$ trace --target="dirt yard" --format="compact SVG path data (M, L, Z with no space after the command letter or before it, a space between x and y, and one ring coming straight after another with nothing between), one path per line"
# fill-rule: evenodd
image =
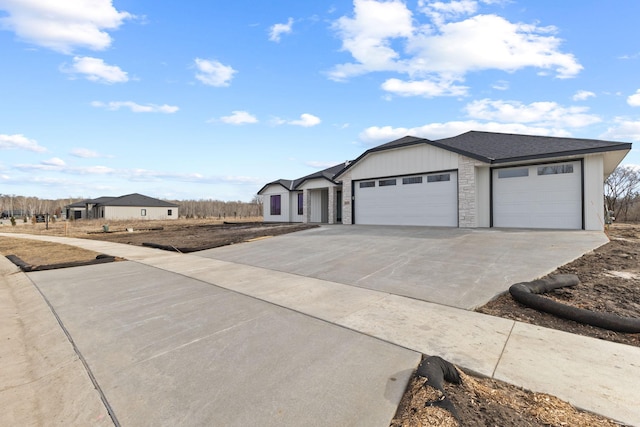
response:
M429 387L423 387L424 379L414 378L409 385L391 425L395 427L408 426L611 426L619 425L607 419L578 410L552 396L529 392L494 380L469 376L462 373L462 385L445 383L445 391L458 412L459 423L446 411L436 406L425 406L426 401L437 400L439 396ZM581 283L575 287L558 289L544 296L576 306L636 318L640 317L640 226L617 224L607 231L611 241L594 252L558 269L554 274L565 273L577 274ZM253 221L235 224L194 220L168 222L116 223L109 224L109 232L104 232L103 224L98 222L54 223L46 230L43 224L26 224L14 227L1 226L0 232L11 232L58 235L111 241L139 245L150 243L185 249L203 249L296 231L309 227L302 225L266 225ZM477 310L479 312L640 347L640 334L618 333L558 318L526 307L514 301L508 292ZM55 263L63 259L69 261L82 260L97 255L64 245L26 244L22 240L0 237L0 254L15 254L30 264Z

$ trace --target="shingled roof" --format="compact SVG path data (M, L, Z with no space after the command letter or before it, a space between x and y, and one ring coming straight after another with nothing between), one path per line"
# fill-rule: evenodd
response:
M345 163L340 163L340 164L324 169L294 180L279 179L268 183L261 188L258 192L259 194L267 187L274 184L283 186L286 190L292 191L299 187L303 183L308 180L322 178L332 182L332 183L337 184L333 179L335 175L345 167Z
M100 203L95 203L105 206L123 206L146 207L177 207L179 205L136 193L131 194L113 198L108 198L111 200L105 200Z
M429 142L432 145L489 163L499 163L582 154L631 149L631 143L626 143L589 139L554 137L472 131L453 137Z

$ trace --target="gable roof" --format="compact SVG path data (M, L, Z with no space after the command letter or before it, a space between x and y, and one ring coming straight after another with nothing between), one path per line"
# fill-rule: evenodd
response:
M590 139L538 136L475 131L470 131L454 137L429 142L432 145L488 163L501 163L526 160L612 151L625 150L631 150L631 143L626 143Z
M261 194L269 185L280 185L290 191L294 191L303 183L308 180L321 178L329 181L335 184L334 178L338 172L342 170L346 165L342 163L323 170L318 171L300 178L293 180L280 179L267 183L259 190L257 194Z
M334 178L338 177L361 160L363 158L369 154L376 152L393 149L415 145L432 143L432 141L422 138L411 136L406 136L378 146L377 146L367 150L351 162L348 163L348 164L335 174Z
M568 138L474 131L470 131L457 136L433 141L412 136L407 136L369 149L335 175L334 179L338 178L347 170L367 155L372 153L414 145L427 144L491 164L585 154L592 153L631 150L632 144L619 142L577 138Z
M131 194L113 198L103 198L109 200L104 200L97 204L104 206L123 206L146 207L178 207L179 205L136 193Z

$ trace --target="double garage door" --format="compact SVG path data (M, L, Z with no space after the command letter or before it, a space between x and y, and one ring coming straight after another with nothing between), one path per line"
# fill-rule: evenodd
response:
M458 226L458 210L457 171L437 173L354 181L354 214L355 224L384 225Z
M491 214L493 227L516 228L583 229L582 161L530 165L492 169ZM458 180L456 171L354 181L354 198L353 211L355 224L443 226L458 227Z
M582 212L582 182L581 161L567 162L496 169L492 170L493 194L493 227L532 228L582 229L583 225Z

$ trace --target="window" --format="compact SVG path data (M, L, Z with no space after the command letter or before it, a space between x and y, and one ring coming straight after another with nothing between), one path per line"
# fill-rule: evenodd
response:
M559 164L561 165L556 165L542 166L537 168L537 175L551 175L558 174L573 173L573 164Z
M147 211L145 210L147 209L141 209L141 216L146 216Z
M450 181L450 174L439 174L435 175L430 175L426 178L428 183L439 182Z
M167 216L172 216L172 209L168 209L167 214Z
M375 187L375 181L367 181L365 182L360 182L359 184L359 188L366 188Z
M273 215L281 215L281 195L272 195L270 198L270 214Z
M420 176L416 177L411 177L403 178L402 183L405 184L415 184L422 183L423 181L422 177Z
M303 215L303 193L301 192L297 194L298 208L298 215Z
M518 169L502 169L498 171L498 178L508 178L523 177L527 177L529 174L529 169L527 168L522 168Z
M380 187L385 186L395 186L396 184L396 179L384 179L386 180L381 180L379 181L379 185Z

